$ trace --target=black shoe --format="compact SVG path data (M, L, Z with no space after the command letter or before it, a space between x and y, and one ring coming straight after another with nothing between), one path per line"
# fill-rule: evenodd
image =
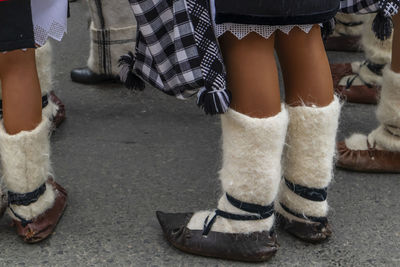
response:
M250 262L261 262L269 260L272 256L276 254L278 247L275 234L269 231L248 233L244 234L226 233L210 231L206 236L202 230L191 230L186 227L194 213L165 213L158 211L156 215L166 238L174 247L184 252L202 256L219 258L223 259Z
M107 82L120 82L119 77L119 76L100 74L95 73L88 68L89 67L86 67L82 68L77 68L72 70L71 73L71 78L73 82L85 84L97 84Z

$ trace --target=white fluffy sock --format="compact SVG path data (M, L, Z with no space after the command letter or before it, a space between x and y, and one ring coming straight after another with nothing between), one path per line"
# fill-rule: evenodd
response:
M51 123L47 117L43 116L42 121L33 131L23 131L15 135L10 135L6 133L3 125L0 126L0 146L1 160L3 168L3 181L7 189L12 192L22 194L34 191L47 181L51 171L50 162L50 154L49 131ZM47 185L46 191L36 202L26 206L20 206L12 205L13 210L22 217L28 220L33 218L39 215L52 206L55 198L55 194L51 185Z
M244 202L266 206L272 203L277 195L281 173L281 158L286 132L288 120L288 114L283 106L282 111L275 116L261 119L249 117L232 110L221 116L223 133L223 164L220 174L220 178L223 190L235 198ZM218 217L212 228L214 232L245 233L270 230L274 222L274 215L266 219L255 221L236 221ZM213 212L207 211L202 211L195 214L191 219L187 228L194 230L203 230L204 222L207 216L212 217ZM226 198L225 194L219 199L218 208L224 211L236 214L249 214L232 206Z
M288 107L290 122L288 127L287 144L284 153L284 177L289 181L296 185L300 185L309 188L313 188L322 189L328 187L332 178L333 160L335 152L335 142L341 105L336 97L330 105L323 107L309 107L305 106L293 107ZM315 217L325 217L328 212L328 204L326 200L321 202L308 200L296 194L288 188L283 180L281 183L278 201L276 201L276 209L286 217L300 221L302 220L289 214L283 210L279 203L280 202L296 213L302 214Z

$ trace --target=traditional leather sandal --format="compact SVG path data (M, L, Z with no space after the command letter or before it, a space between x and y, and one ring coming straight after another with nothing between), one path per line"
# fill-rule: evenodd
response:
M400 152L396 152L376 149L376 144L371 146L367 139L367 150L352 150L347 147L344 141L337 143L338 159L335 166L348 170L361 172L380 173L400 173Z
M301 240L311 243L319 243L325 241L332 236L332 232L331 227L326 217L318 217L306 216L293 211L283 204L279 203L283 210L289 214L304 220L308 220L305 222L288 219L283 215L277 212L277 225L282 229L295 236Z
M266 261L276 254L278 247L275 231L252 232L248 234L215 232L210 230L218 216L233 220L258 220L270 217L273 213L273 205L264 207L257 205L241 202L235 199L228 199L233 205L245 211L250 210L254 212L254 208L258 209L260 215L242 215L234 214L219 210L216 210L214 215L211 219L207 217L203 230L191 230L186 227L194 213L169 213L157 212L157 217L166 238L174 247L185 252L202 256L241 261L252 262L261 262Z
M13 214L20 220L13 220L13 226L15 226L18 235L23 238L24 241L28 243L36 243L41 241L47 238L54 232L55 228L63 213L66 207L67 193L65 189L58 184L51 178L46 182L51 185L55 191L56 196L53 207L45 211L44 213L33 219L28 221L22 218L11 209L10 209ZM10 198L9 203L10 205Z
M346 85L339 85L340 80L337 80L338 76L333 76L334 78L335 91L339 94L340 97L348 102L354 103L369 104L377 104L381 88L381 87L377 85L371 84L363 80L359 74L355 74L355 75L347 80ZM360 66L362 67L364 66L377 75L382 76L382 71L385 65L376 64L367 60ZM362 85L354 85L354 81L359 78L363 83ZM348 76L349 75L345 75L341 77Z

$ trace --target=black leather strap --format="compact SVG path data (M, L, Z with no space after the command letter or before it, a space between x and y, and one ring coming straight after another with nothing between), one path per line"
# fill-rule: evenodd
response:
M15 212L10 206L9 208L11 212L12 212L15 217L21 221L21 225L24 227L29 224L33 222L32 220L27 220L22 217Z
M285 178L285 183L288 188L296 194L306 199L313 201L317 201L321 202L326 200L327 198L327 194L328 188L316 189L318 188L310 188L303 186L295 184L291 182Z
M46 190L46 185L45 183L40 186L40 187L33 191L28 193L21 194L8 191L8 204L11 205L18 205L27 206L35 202L39 199L39 197L43 195Z
M286 206L280 202L281 207L288 213L296 217L306 220L314 222L317 222L322 224L325 225L329 222L328 221L326 217L319 217L309 216L302 214L296 212L290 209Z
M207 235L210 231L218 216L228 219L240 221L248 221L259 220L268 218L274 214L274 205L273 203L267 206L263 206L255 204L243 202L234 198L228 194L226 194L228 201L235 207L242 210L250 213L254 213L254 215L243 215L235 214L220 210L219 209L215 210L214 216L209 221L209 215L206 219L204 223L203 235Z
M366 60L364 64L367 66L370 71L379 76L381 76L383 75L382 71L386 64L377 64L372 62L368 60Z
M335 19L336 23L339 24L343 25L347 27L354 27L362 25L363 23L362 21L356 22L344 22L336 18Z

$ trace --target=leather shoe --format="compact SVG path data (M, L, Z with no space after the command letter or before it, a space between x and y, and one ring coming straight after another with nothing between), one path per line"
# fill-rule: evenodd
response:
M51 178L49 178L48 183L52 185L54 191L55 189L56 197L53 207L47 210L42 214L32 220L32 222L26 225L22 225L21 221L13 220L13 224L16 228L18 235L23 238L24 241L28 243L36 243L41 241L49 237L53 233L58 222L63 214L66 207L67 197L67 193L65 189L58 184Z
M99 74L95 73L87 67L83 67L85 68L77 68L72 70L71 73L71 78L73 82L85 84L97 84L107 82L118 82L120 77L112 75Z
M383 150L378 150L367 142L368 150L352 150L347 147L345 142L342 141L337 144L338 157L338 161L336 163L337 167L353 171L363 172L378 173L400 173L400 152L395 152Z
M326 240L332 236L332 232L331 227L329 223L311 222L307 223L288 219L281 214L277 213L277 225L282 229L298 238L303 241L310 243L320 243Z
M158 211L157 217L166 238L174 247L185 252L202 256L249 262L262 262L268 260L277 252L278 246L275 234L268 231L260 232L255 232L247 234L239 234L216 232L211 231L205 236L201 230L189 230L186 226L194 213L165 213Z

